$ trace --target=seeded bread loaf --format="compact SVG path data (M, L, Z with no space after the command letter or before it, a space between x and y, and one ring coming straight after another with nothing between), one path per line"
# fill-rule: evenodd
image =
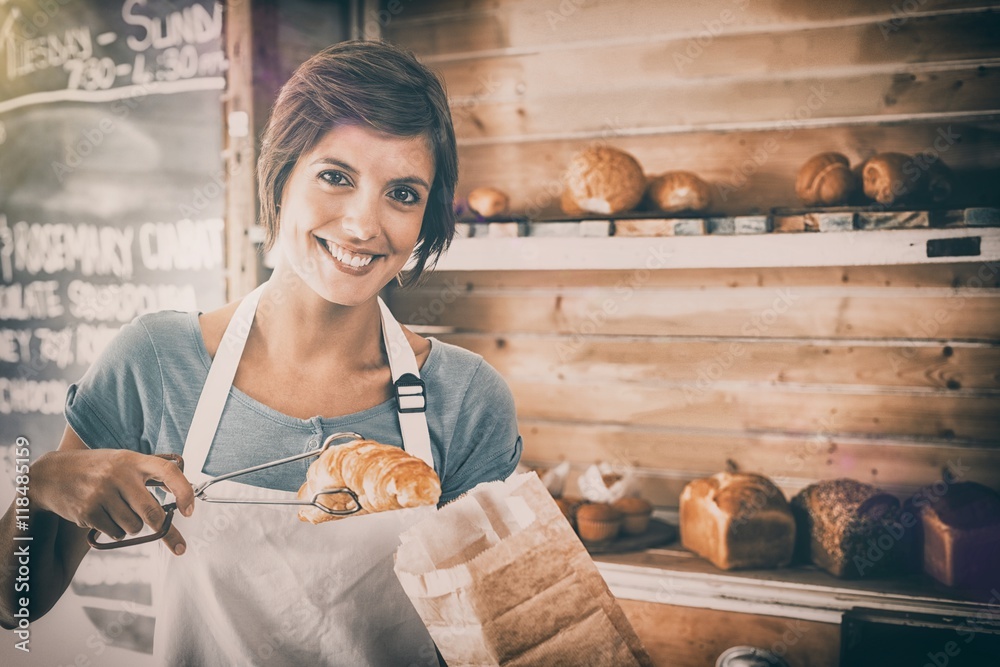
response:
M899 526L900 503L895 496L882 492L873 486L850 479L825 480L808 486L793 498L791 507L797 523L797 555L803 560L808 560L839 578L859 578L888 569L895 563L902 550L892 530Z
M790 563L795 545L795 524L787 502L781 490L765 477L758 474L721 472L707 478L692 481L683 490L680 500L680 529L682 544L722 569L782 567Z

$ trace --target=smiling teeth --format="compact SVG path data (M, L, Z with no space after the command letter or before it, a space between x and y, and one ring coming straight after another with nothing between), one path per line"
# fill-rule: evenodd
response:
M347 251L340 247L327 241L325 243L331 254L339 261L352 267L357 268L365 266L371 262L374 256L368 255L353 255Z

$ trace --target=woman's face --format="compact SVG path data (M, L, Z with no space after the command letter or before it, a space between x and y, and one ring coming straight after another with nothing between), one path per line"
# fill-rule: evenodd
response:
M357 305L370 299L396 275L409 259L419 236L435 167L430 144L425 137L404 138L379 133L370 128L356 125L340 125L327 132L313 149L301 155L286 183L281 200L278 237L282 252L300 279L327 301L344 305Z

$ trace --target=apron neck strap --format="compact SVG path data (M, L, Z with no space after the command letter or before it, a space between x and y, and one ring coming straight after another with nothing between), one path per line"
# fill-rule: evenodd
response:
M402 329L381 297L377 297L381 315L383 337L389 362L396 399L398 416L405 450L434 468L429 435L425 414L426 410L426 387L419 374L419 370L414 353Z
M183 454L189 479L197 483L208 477L202 472L208 453L214 439L255 315L261 295L267 283L265 281L242 300L229 323L212 362L184 445Z
M241 301L227 328L210 367L184 446L183 452L189 479L196 483L209 478L202 470L219 425L254 318L261 295L266 286L266 282L250 293ZM404 449L434 468L426 416L426 393L412 349L402 329L381 298L376 297L380 310L382 332L396 396L397 408Z

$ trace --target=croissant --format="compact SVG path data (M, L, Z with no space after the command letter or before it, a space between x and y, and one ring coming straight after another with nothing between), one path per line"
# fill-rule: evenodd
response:
M353 516L376 512L436 504L441 496L440 480L432 467L398 447L383 444L370 440L357 440L346 444L328 448L309 467L305 482L300 488L297 495L300 500L308 500L322 490L346 487L355 492L362 509ZM329 514L314 506L304 506L298 512L299 519L315 524L344 517ZM333 494L319 497L319 503L331 509L340 510L346 509L353 503L346 494Z

